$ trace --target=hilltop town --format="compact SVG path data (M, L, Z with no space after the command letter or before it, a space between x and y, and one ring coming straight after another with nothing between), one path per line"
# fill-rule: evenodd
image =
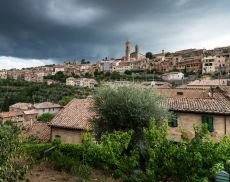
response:
M165 77L170 77L169 73L174 72L173 78L165 78L168 79L182 79L182 76L175 75L175 73L182 73L186 76L191 75L196 75L197 77L201 75L210 75L225 78L229 77L230 67L230 46L216 48L211 50L201 49L189 49L177 51L172 53L163 51L157 54L149 52L142 54L138 45L135 46L135 51L131 53L131 44L128 40L125 44L124 56L120 58L106 58L100 61L93 62L85 61L84 59L79 62L77 60L69 61L64 61L64 64L49 65L31 68L4 70L0 70L0 79L9 79L22 80L39 83L46 82L51 85L56 80L48 79L50 75L54 75L61 72L68 77L95 77L96 74L101 72L106 73L119 72L117 73L123 74L131 72L142 72L160 74L160 75L164 74Z

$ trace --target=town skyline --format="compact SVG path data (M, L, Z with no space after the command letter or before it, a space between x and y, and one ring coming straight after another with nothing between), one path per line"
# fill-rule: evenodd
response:
M33 68L48 65L54 65L61 64L65 62L70 62L77 61L80 65L81 61L81 60L85 60L84 58L80 59L75 58L71 60L63 59L38 59L24 58L20 58L8 56L0 56L0 63L7 63L5 64L0 64L0 70L20 69L29 68ZM192 49L197 50L201 49L206 50L213 50L217 48L228 47L230 47L229 45L225 45L227 46L217 46L211 49L201 48L191 48L172 51L170 52L164 49L161 50L157 52L151 52L152 51L142 52L140 49L140 54L141 52L144 56L147 52L150 52L154 55L154 54L158 54L163 52L162 51L165 53L173 53L186 50ZM89 58L90 63L95 63L99 61L102 61L106 59L110 60L111 59L120 59L125 57L125 43L127 42L124 42L123 45L123 56L121 52L121 56L117 57L108 56L108 55L102 58L94 59L90 60ZM140 48L139 44L138 44L133 43L128 40L126 40L130 42L130 50L131 52L135 52L135 46L138 45L139 49ZM18 63L17 67L16 65L15 67L15 63Z

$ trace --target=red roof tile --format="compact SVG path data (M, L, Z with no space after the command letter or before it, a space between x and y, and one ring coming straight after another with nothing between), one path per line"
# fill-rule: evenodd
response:
M197 112L211 113L216 114L230 114L230 101L229 101L226 99L219 99L211 98L207 99L195 98L167 98L162 102L162 106L167 107L170 109L168 110L177 111Z
M48 141L50 138L51 134L51 130L47 123L35 122L34 122L31 128L29 128L26 132L27 135L34 135L38 137L38 139L42 140L43 141Z
M92 102L92 100L90 99L73 99L70 103L65 106L61 111L59 111L52 121L51 121L49 125L52 127L56 127L74 129L79 129L81 130L86 129L90 129L90 125L89 120L90 119L94 116L94 113L90 110L90 106Z
M0 118L6 118L13 117L22 116L23 115L22 112L15 111L12 111L8 112L4 112L0 113Z
M62 107L58 104L53 103L49 102L42 102L44 103L40 103L34 104L34 107L37 109L42 109L45 108L43 109L48 108L58 108Z

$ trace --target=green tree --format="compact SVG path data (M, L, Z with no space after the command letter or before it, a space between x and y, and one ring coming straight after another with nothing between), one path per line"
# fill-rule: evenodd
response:
M93 75L91 73L87 72L86 74L85 72L85 77L88 78L92 78Z
M74 97L70 96L64 96L59 102L60 105L63 106L67 105Z
M37 118L38 121L45 122L49 122L54 118L54 114L50 113L45 113L43 114Z
M145 58L153 59L153 54L151 52L147 52L145 56L147 57Z
M21 161L20 162L20 158L23 157L22 143L20 139L19 138L20 133L20 129L15 126L12 124L8 122L4 124L0 124L0 181L10 181L14 182L18 181L19 178L23 177L23 176L26 171L27 165Z
M128 75L132 75L132 72L129 70L125 70L124 74Z
M168 52L164 55L167 57L171 56L171 54L172 53Z
M81 60L81 64L90 64L90 61L85 61L87 60L83 59Z
M120 80L121 75L120 74L119 72L115 71L114 71L110 74L110 78L113 80Z
M135 84L130 85L120 86L111 85L102 87L97 89L93 96L94 101L93 110L95 111L96 115L92 122L94 125L95 132L98 139L104 134L115 130L120 131L127 131L131 129L134 130L134 140L138 141L142 139L143 129L145 127L149 127L151 118L155 118L158 122L165 116L167 112L160 106L161 97L155 94L151 88L144 88Z

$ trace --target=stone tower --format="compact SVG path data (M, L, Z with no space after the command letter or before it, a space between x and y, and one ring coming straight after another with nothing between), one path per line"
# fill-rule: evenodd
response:
M125 51L126 61L130 61L130 42L128 41L126 41L125 46Z
M135 56L136 60L139 60L139 46L137 44L135 47Z

